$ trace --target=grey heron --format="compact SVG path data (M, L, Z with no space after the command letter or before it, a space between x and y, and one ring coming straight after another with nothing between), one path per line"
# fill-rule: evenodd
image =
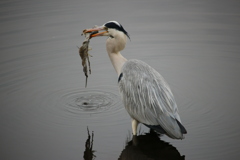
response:
M154 69L143 61L132 59L134 60L128 60L122 56L120 52L124 49L128 38L130 39L128 32L124 29L122 25L116 21L110 21L101 26L84 30L83 32L88 33L93 33L90 37L107 36L106 45L107 52L112 64L118 75L118 83L121 96L122 100L127 111L132 119L132 129L133 135L137 135L137 127L139 123L141 123L152 129L153 129L162 134L165 134L171 138L176 139L182 139L187 132L184 126L182 125L175 100L171 90L169 86L162 76Z

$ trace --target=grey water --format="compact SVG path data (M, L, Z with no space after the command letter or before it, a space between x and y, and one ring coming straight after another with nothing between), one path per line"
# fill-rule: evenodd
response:
M10 0L0 2L0 148L0 159L13 160L17 159L32 160L52 159L65 160L96 159L100 160L107 159L111 160L124 158L133 159L146 158L159 159L165 156L171 159L171 155L176 155L175 159L201 160L206 159L237 159L240 155L240 118L239 114L240 100L239 96L240 82L240 1L232 0L225 1L221 0L161 0L157 1L151 0L146 1L140 0L104 0L100 1L94 0L83 1L77 0L40 0ZM85 78L82 68L77 46L81 46L84 38L81 34L82 30L97 25L101 25L110 20L116 20L121 23L128 32L131 38L122 54L128 59L140 59L151 65L167 80L174 94L178 106L181 119L188 132L184 140L173 140L165 136L150 136L149 129L141 124L139 128L139 136L132 140L131 131L131 120L124 108L118 92L117 81L117 76L106 53L105 44L106 37L99 37L91 40L90 44L93 49L89 52L94 57L90 57L92 73L88 78L88 85L85 89Z

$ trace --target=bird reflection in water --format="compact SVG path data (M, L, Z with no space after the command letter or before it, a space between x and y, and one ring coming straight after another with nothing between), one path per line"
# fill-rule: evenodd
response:
M155 132L151 129L150 132L145 134L146 135L133 136L132 140L127 142L125 148L122 152L118 160L164 160L185 160L185 155L181 156L181 155L175 147L159 138L159 134Z
M95 151L93 149L93 143L94 133L92 130L92 135L89 134L89 130L87 127L88 135L88 139L86 141L85 146L84 157L83 155L84 160L91 160L95 159L96 156L94 154Z

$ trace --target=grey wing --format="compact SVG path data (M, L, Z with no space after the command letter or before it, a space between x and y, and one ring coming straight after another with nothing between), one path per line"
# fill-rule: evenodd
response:
M161 75L151 67L145 63L141 61L137 60L128 60L122 68L122 72L121 79L119 79L119 87L123 102L127 111L132 118L137 120L140 122L149 126L156 126L160 125L167 135L173 138L183 139L183 135L181 131L181 122L180 118L178 114L178 110L172 93L168 85Z

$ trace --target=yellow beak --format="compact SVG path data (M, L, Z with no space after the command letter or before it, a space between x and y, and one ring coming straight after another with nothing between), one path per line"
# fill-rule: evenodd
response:
M100 36L106 36L106 33L108 33L107 28L104 26L99 26L101 27L97 27L83 30L83 33L92 33L90 36L90 38ZM101 31L103 32L98 32Z

